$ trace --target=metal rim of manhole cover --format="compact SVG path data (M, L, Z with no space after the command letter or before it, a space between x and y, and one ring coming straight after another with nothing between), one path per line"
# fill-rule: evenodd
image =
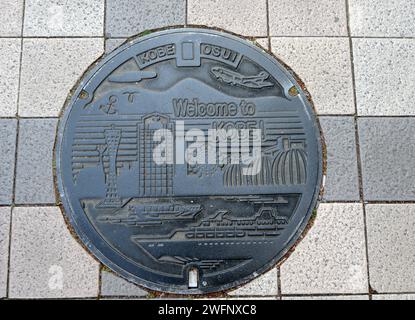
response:
M290 73L273 57L246 40L223 32L196 28L179 28L156 32L129 41L91 67L78 83L66 105L60 121L55 151L57 185L66 216L82 242L104 264L127 279L150 289L175 293L198 294L225 290L243 284L269 269L283 257L305 229L318 198L322 177L322 150L319 127L311 105L301 87Z

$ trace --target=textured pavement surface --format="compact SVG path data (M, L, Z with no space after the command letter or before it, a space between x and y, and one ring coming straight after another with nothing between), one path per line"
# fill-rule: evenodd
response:
M250 283L226 294L228 298L249 297L276 299L359 299L366 300L415 299L415 11L414 0L323 0L316 2L305 0L290 1L286 0L141 0L0 0L0 178L0 298L149 298L155 295L116 276L98 263L71 234L55 201L52 167L52 154L58 115L69 91L86 68L102 54L110 52L128 37L149 29L175 25L195 24L221 28L254 38L292 68L305 83L313 98L327 144L328 163L325 193L312 228L286 261Z

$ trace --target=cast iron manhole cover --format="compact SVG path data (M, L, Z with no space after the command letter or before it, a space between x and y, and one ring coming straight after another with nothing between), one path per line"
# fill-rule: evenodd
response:
M242 284L267 270L285 254L305 228L319 194L322 171L320 135L312 109L300 87L290 74L273 58L248 42L228 34L202 29L175 29L155 33L129 42L99 62L85 74L68 103L60 122L56 150L56 171L59 190L66 214L78 235L93 254L107 266L131 281L152 289L181 293L203 293L222 290Z

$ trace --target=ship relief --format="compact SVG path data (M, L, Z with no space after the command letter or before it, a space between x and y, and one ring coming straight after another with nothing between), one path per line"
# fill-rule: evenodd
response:
M316 200L321 178L321 153L317 129L311 107L303 95L290 96L293 85L301 89L280 64L241 39L218 32L195 29L174 29L129 42L104 59L78 88L78 94L68 104L60 125L56 152L58 182L65 210L81 239L91 244L92 251L103 263L130 280L149 288L180 293L201 293L226 289L247 281L276 263L289 248L307 222ZM189 282L191 270L196 270L197 284Z
M247 76L225 68L219 67L212 67L211 72L213 76L219 81L223 82L227 84L236 86L237 85L242 87L251 88L258 88L258 89L266 87L270 87L274 86L274 83L266 81L265 80L271 76L265 71L261 71L258 75Z

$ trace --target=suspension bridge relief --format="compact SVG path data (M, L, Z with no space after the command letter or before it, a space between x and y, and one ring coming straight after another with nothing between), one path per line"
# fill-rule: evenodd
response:
M105 173L106 191L106 195L104 200L97 205L100 207L120 207L122 203L120 197L118 193L117 182L117 157L119 146L121 139L121 130L116 129L112 125L112 129L106 130L104 131L105 139L106 144L105 144L103 152L100 152L101 163ZM107 152L108 164L106 167L104 164L104 152ZM107 170L104 168L107 167Z

